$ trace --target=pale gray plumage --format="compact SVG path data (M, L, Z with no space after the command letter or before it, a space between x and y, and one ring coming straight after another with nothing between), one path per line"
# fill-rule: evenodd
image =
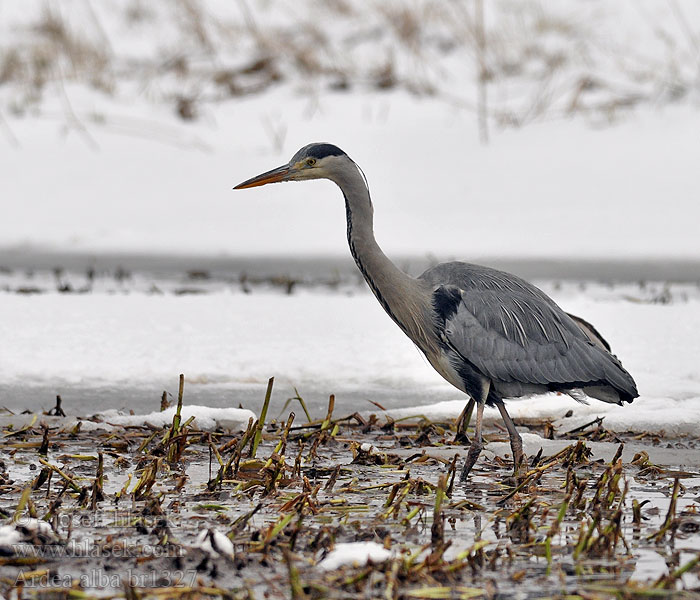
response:
M465 478L481 451L481 423L484 404L492 404L499 408L509 432L516 470L523 457L521 440L503 404L503 399L555 390L565 392L580 400L586 395L614 403L631 402L637 395L635 383L616 357L610 353L608 344L590 323L566 313L538 288L513 275L485 267L461 262L442 263L414 278L401 271L385 256L375 241L373 230L373 209L367 184L362 171L342 150L328 143L316 143L301 148L288 164L243 182L235 188L248 188L274 182L326 178L339 186L345 198L348 242L354 259L372 291L389 315L425 355L429 362L444 378L477 402L476 432L462 474Z
M514 275L470 263L452 262L439 265L423 273L420 278L435 287L436 311L444 320L443 329L448 347L467 360L481 373L491 379L493 393L502 398L518 397L526 394L580 387L596 398L596 390L590 387L606 383L617 390L618 402L636 394L634 382L615 357L602 347L592 342L591 338L575 321L540 290Z

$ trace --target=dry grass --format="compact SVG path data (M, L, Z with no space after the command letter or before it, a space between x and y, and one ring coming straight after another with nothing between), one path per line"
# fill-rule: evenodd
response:
M642 453L630 464L621 463L621 448L609 463L592 460L587 438L600 439L600 425L569 432L577 441L552 456L533 456L523 477L514 482L508 460L482 458L464 486L455 480L462 449L452 445L455 423L419 421L398 423L378 415L335 417L332 397L325 417L316 421L297 423L293 412L282 422L253 420L242 433L204 432L175 415L172 425L161 430L137 427L82 433L79 426L62 430L55 421L43 427L37 420L18 430L4 431L0 496L7 523L21 533L22 544L4 548L0 563L0 585L6 597L86 597L99 584L114 598L391 598L558 598L692 598L699 592L700 530L694 498L700 489L700 474L655 466ZM324 571L316 565L339 542L376 541L395 553L387 562ZM234 555L202 549L193 542L199 531L218 549L224 536L233 544ZM635 568L652 553L662 574L647 580ZM32 517L50 524L49 530L30 528ZM532 421L526 425L541 432L550 424ZM502 432L489 432L487 440L503 440Z
M477 2L426 0L414 3L376 2L359 7L343 0L324 2L309 0L291 12L245 0L239 0L224 14L209 12L205 3L181 0L165 3L128 3L104 22L87 4L79 27L65 16L71 12L49 3L0 53L0 90L16 90L0 101L17 113L41 104L42 100L57 93L53 81L76 83L110 94L130 86L167 105L184 121L199 118L203 106L243 95L261 93L284 82L313 91L325 87L338 91L358 89L404 89L413 94L429 94L480 113L482 137L487 138L487 125L519 126L535 120L573 114L599 115L608 121L624 110L640 104L682 100L698 86L697 70L700 59L700 36L678 2L669 3L667 10L676 26L649 22L664 56L643 56L644 49L624 46L597 33L606 15L566 13L557 5L532 1L487 4L483 31ZM110 43L124 30L147 49L137 61L113 51Z

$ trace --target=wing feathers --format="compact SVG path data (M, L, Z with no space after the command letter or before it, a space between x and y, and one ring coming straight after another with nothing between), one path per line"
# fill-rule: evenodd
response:
M638 394L633 380L618 361L600 344L595 344L585 332L543 292L517 277L497 271L464 263L446 263L424 273L421 278L434 284L434 304L448 344L462 357L494 381L526 383L565 388L566 384L586 384L611 385L629 400Z

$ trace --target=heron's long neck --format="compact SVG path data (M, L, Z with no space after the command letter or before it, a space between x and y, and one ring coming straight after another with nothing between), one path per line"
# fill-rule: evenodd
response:
M386 311L413 341L425 338L423 312L429 299L422 283L400 270L383 252L375 240L373 229L373 210L368 189L358 169L356 173L346 173L334 180L341 189L345 197L347 222L347 236L351 253L359 269L373 292Z

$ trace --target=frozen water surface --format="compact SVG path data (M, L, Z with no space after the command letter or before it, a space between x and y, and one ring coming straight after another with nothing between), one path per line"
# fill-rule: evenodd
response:
M459 413L465 399L433 371L419 352L386 315L352 270L339 270L331 284L328 273L313 263L305 270L298 266L294 286L280 285L275 276L248 265L246 282L241 283L240 273L156 276L136 271L121 279L99 272L90 279L81 271L27 273L17 267L4 275L5 292L0 293L4 319L0 322L0 336L9 341L0 348L0 402L12 411L51 409L56 395L61 394L66 411L81 416L114 408L146 413L157 410L163 389L176 397L178 373L186 374L185 403L224 408L242 406L258 412L269 376L276 377L272 408L277 411L298 392L315 416L323 414L330 394L335 394L337 410L347 412L391 409L398 415L421 414L452 418ZM700 373L696 358L700 353L700 290L696 283L604 283L551 280L539 283L566 310L594 322L637 381L641 396L631 407L615 407L593 400L589 406L580 405L565 396L551 395L511 403L514 416L550 416L557 419L571 409L581 419L605 416L610 427L664 432L668 435L696 434L700 416Z

